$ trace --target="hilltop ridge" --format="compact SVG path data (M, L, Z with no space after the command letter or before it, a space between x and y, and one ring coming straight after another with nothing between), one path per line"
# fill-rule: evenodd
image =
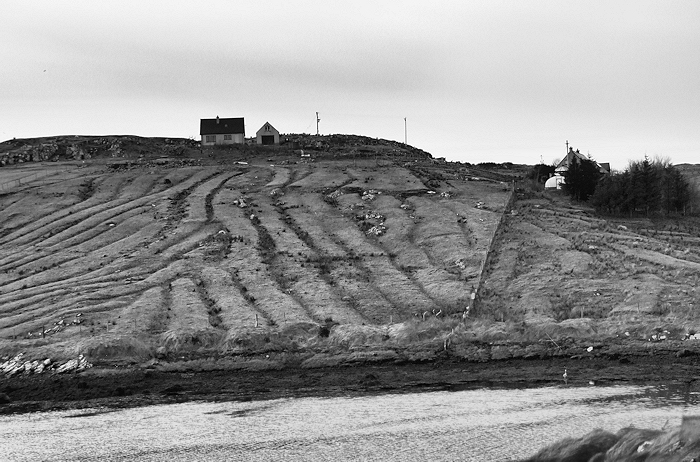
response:
M245 144L201 148L199 142L193 139L156 137L145 137L129 135L107 135L103 136L69 135L7 140L0 144L0 166L29 162L72 160L83 160L95 158L131 158L165 156L197 158L203 152L238 152L249 155L256 152L288 153L298 149L304 149L310 152L321 152L328 156L349 155L364 157L377 155L394 157L401 155L415 159L432 158L430 154L420 149L399 142L356 135L343 135L339 134L318 136L303 134L284 134L281 139L281 144L273 146L259 146L254 143L254 139L248 139Z

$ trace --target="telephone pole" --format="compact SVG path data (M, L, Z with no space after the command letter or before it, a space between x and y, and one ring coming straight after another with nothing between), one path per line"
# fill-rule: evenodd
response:
M407 145L407 119L405 116L404 119L405 131L404 144Z
M319 124L320 120L319 116L319 112L316 112L316 116L317 130L317 136L319 136Z

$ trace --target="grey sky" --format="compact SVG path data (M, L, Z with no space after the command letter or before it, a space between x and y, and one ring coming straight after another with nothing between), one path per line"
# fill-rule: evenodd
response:
M320 111L322 133L352 133L403 141L406 116L409 143L448 160L535 163L563 157L567 138L577 149L617 168L646 154L670 157L676 163L700 161L700 1L647 2L639 1L333 1L28 1L4 3L0 23L0 139L67 134L133 134L145 136L198 137L199 118L244 116L249 137L267 120L283 133L300 132L315 133L315 112Z

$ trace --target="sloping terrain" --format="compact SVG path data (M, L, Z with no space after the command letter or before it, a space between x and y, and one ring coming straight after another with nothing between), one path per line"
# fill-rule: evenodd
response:
M94 362L142 361L153 357L172 360L273 353L279 355L300 353L301 368L334 365L341 351L349 362L397 358L400 349L412 360L432 359L443 353L475 361L560 354L566 338L584 338L614 347L608 340L679 339L700 330L697 313L700 272L700 221L694 217L656 220L603 218L559 194L518 189L514 196L511 184L523 174L522 166L452 164L433 160L428 154L400 143L343 135L321 137L290 135L282 147L239 146L202 149L190 140L125 137L61 137L0 143L0 153L12 161L0 170L0 358L5 360L24 352L23 360L85 357ZM473 289L479 290L476 305L464 321L462 317ZM54 152L48 163L30 156L48 150Z
M340 149L336 139L309 146L315 150L313 159L301 158L293 149L244 147L227 150L193 150L186 140L140 142L138 150L123 140L81 140L110 150L67 163L60 155L63 139L53 139L60 162L13 165L0 169L0 263L0 351L7 356L21 351L32 357L71 357L81 353L94 360L246 353L273 348L293 350L318 337L323 328L366 330L428 315L461 313L467 304L471 287L476 283L498 221L511 194L511 186L497 181L467 181L466 170L437 165L418 150L399 150L399 143L357 145L357 139L347 136ZM167 159L161 146L179 146Z
M656 220L642 219L605 219L598 216L589 208L571 203L567 197L555 192L532 194L521 192L518 196L512 213L507 215L495 244L495 250L487 265L486 281L481 294L480 313L495 320L531 323L559 322L584 318L583 326L618 326L621 333L648 337L667 328L671 330L663 335L677 337L700 328L697 313L700 302L700 294L697 289L700 279L700 221L694 217ZM636 325L640 332L628 332Z

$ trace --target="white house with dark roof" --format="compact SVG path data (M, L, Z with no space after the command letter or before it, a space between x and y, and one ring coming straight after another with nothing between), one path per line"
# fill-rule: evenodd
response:
M567 156L560 161L555 168L555 174L546 181L545 185L545 189L561 189L565 182L564 176L573 162L579 162L583 160L590 160L580 153L578 149L569 148ZM609 163L598 163L593 161L598 168L601 174L610 174L610 168Z
M274 128L268 121L256 132L257 144L262 145L277 145L280 141L279 137L280 137L279 131Z
M556 174L563 175L569 168L572 163L578 158L578 161L585 160L589 160L584 155L580 153L578 149L569 148L569 152L568 152L566 157L561 160L555 168ZM593 162L598 168L601 174L605 174L610 173L609 163L604 163L600 164L594 161Z
M245 129L244 118L219 118L218 116L214 119L200 119L200 125L201 145L205 146L235 144L241 144L245 143Z

